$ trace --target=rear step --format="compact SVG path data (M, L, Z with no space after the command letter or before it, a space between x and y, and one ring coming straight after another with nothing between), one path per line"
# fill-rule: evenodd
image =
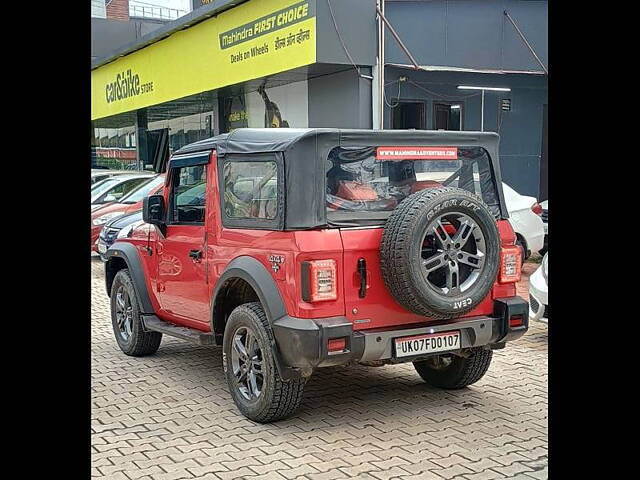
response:
M189 341L195 344L204 346L215 345L215 335L211 333L205 332L191 328L177 326L164 321L155 315L144 315L141 316L144 329L146 330L158 332Z

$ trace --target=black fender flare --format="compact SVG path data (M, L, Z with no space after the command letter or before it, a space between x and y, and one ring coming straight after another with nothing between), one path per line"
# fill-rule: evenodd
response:
M146 314L155 314L150 298L146 283L139 252L135 246L130 243L122 242L116 242L106 251L105 255L107 259L105 263L105 284L108 296L110 294L112 283L117 271L121 269L121 262L115 259L120 259L124 261L128 269L134 284L138 297L141 313Z
M274 279L263 264L251 256L240 256L231 261L227 266L217 282L212 297L210 308L210 323L212 332L216 332L216 299L221 290L226 287L227 281L235 278L239 278L247 282L256 293L264 309L268 320L271 326L277 320L287 315L286 307ZM276 364L281 377L285 380L300 377L300 372L284 363L274 336L273 342ZM225 319L217 319L219 322Z

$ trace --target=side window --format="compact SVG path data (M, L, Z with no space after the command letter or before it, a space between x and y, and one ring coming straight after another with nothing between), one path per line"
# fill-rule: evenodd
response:
M223 181L224 195L223 206L226 216L231 219L263 219L270 220L276 218L278 201L277 196L277 164L271 161L241 162L228 161L224 163L223 172Z
M126 181L119 184L107 191L103 198L103 202L112 201L114 200L117 201L144 182L148 180L148 177L140 177L142 178L137 178Z
M122 184L114 190L118 192L117 193L119 198L127 194L139 186L150 179L147 177L142 177L140 178L130 180L132 181L122 183Z
M204 224L205 218L206 192L206 165L190 166L177 168L173 174L173 185L170 202L171 210L170 223L189 224Z

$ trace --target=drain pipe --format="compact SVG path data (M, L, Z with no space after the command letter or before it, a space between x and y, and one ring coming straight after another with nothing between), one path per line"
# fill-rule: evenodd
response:
M385 41L385 31L382 19L384 7L384 0L377 0L376 10L378 14L378 63L377 68L378 72L378 112L377 125L380 130L384 129L384 102L385 69L384 51Z
M407 56L413 65L415 70L422 70L413 56L400 38L398 34L391 24L384 15L384 0L377 0L376 5L376 10L378 18L378 88L379 94L378 105L378 122L380 130L384 128L385 86L385 26L386 26L402 50Z

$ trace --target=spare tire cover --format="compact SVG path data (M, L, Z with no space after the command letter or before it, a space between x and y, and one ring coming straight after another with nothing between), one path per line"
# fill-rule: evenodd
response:
M406 198L392 213L385 225L380 248L381 269L386 286L398 303L414 313L438 319L453 318L471 311L486 297L495 281L499 267L500 249L500 238L495 218L480 198L469 191L451 187L443 187L420 191Z

